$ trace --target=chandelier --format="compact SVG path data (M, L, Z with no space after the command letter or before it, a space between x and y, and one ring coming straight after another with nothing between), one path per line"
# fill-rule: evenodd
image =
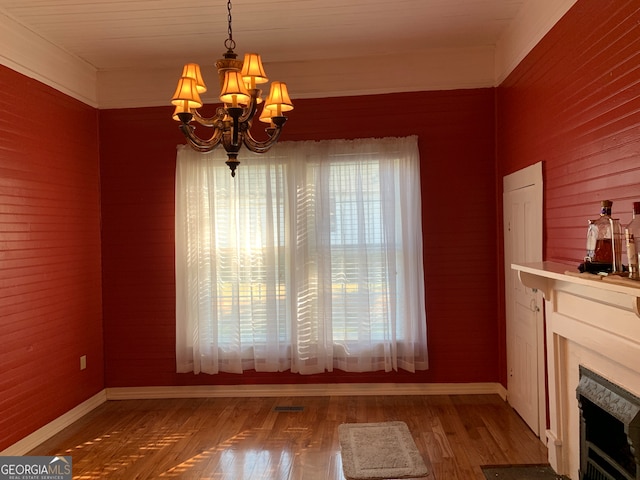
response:
M243 61L238 60L234 49L236 45L232 33L231 0L227 1L228 20L228 37L223 44L227 50L222 59L216 61L220 86L220 100L224 106L218 107L214 116L207 118L200 115L197 109L203 106L200 95L206 91L199 65L194 63L185 64L171 103L176 107L172 119L181 122L180 129L193 149L203 153L210 152L221 143L227 154L227 163L234 178L238 163L238 153L243 143L250 151L260 154L266 152L277 142L287 118L282 113L292 110L293 106L285 82L272 81L269 95L265 101L261 98L261 91L256 85L269 82L262 64L260 55L255 53L246 53ZM267 138L263 140L257 140L252 136L251 127L260 103L264 103L258 120L270 125L266 128ZM204 127L211 128L213 133L206 140L196 134L194 122Z

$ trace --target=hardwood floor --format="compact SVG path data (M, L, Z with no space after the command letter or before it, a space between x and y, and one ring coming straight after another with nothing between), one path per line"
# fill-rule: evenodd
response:
M496 395L378 396L323 397L175 399L167 400L109 401L32 451L29 455L72 455L74 479L124 479L317 480L344 480L336 427L341 423L402 420L406 422L430 472L428 480L485 480L479 466L502 464L538 464L547 462L547 450L509 406ZM275 406L301 406L303 411L276 411Z

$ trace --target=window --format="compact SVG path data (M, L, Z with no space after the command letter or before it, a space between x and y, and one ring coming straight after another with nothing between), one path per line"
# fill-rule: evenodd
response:
M248 152L234 179L230 176L224 151L202 154L179 146L176 176L176 229L177 359L179 372L198 372L286 371L308 374L340 369L354 372L403 369L411 371L427 368L426 329L422 251L422 223L417 138L401 138L279 143L266 154L251 156Z

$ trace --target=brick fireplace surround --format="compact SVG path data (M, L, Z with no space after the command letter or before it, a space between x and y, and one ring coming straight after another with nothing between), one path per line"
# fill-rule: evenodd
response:
M576 394L580 376L580 366L587 368L636 396L640 396L640 283L636 284L629 280L617 280L611 277L586 276L578 274L577 266L550 262L511 265L518 273L522 282L526 287L539 289L545 297L546 346L550 424L546 434L550 465L559 474L563 474L574 480L579 480L580 456L580 411Z

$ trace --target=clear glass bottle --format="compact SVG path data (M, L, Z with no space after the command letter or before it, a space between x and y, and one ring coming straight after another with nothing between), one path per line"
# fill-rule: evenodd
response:
M627 253L629 268L629 278L636 280L640 280L640 272L639 268L640 262L640 202L633 202L633 214L631 222L625 227L625 238Z
M600 217L594 220L590 220L587 235L587 255L584 262L591 264L587 269L593 272L622 273L623 271L621 260L622 238L622 229L619 220L611 217L611 210L613 202L609 200L603 200L601 203L601 210Z

